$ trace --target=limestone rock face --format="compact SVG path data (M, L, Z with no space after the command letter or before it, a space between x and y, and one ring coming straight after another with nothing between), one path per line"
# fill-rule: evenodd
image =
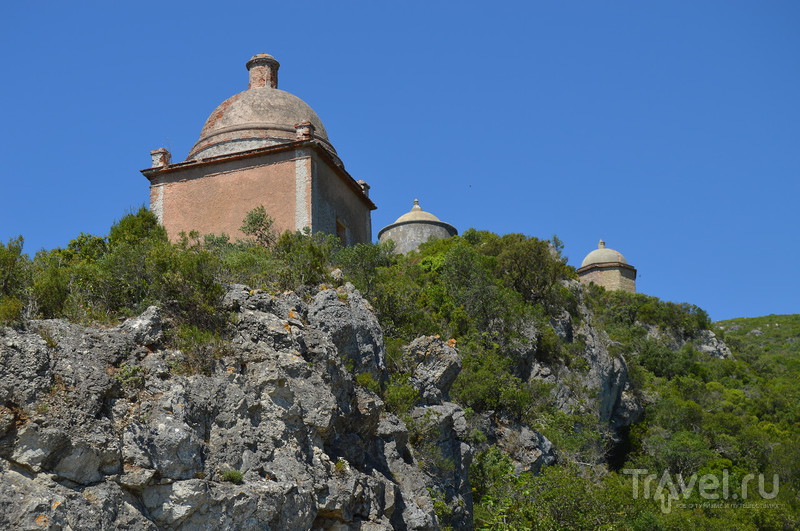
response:
M577 281L567 281L564 286L574 292L578 301L576 325L568 311L550 320L549 325L565 346L568 355L562 354L562 359L550 359L537 348L537 341L545 332L530 324L522 332L522 340L515 355L522 361L519 370L519 377L532 382L543 382L551 386L559 408L568 413L590 413L613 429L623 428L639 420L643 412L643 406L634 394L625 360L620 356L614 356L609 352L610 340L604 331L594 325L594 316L583 300L583 290ZM494 421L504 423L503 418Z
M441 525L434 513L432 496L442 495L457 508L451 520L461 528L471 528L471 500L467 472L472 449L462 441L464 426L462 408L443 401L454 376L455 350L437 346L451 361L422 375L421 380L438 392L434 405L416 407L412 417L435 427L436 458L454 463L444 468L409 444L409 427L385 409L380 397L354 383L354 373L370 372L378 382L386 379L383 336L369 305L351 286L321 291L309 300L292 293L275 296L232 285L224 303L239 315L229 350L207 374L185 374L179 370L186 353L160 348L164 337L157 307L112 329L87 328L56 320L30 322L25 329L0 328L0 528L109 529L436 529Z
M318 293L308 308L308 320L312 326L328 334L341 355L351 362L356 373L369 372L380 382L386 378L385 351L383 340L383 334L377 319L372 312L371 307L351 284L347 283L342 290L323 290Z
M151 347L157 346L163 338L162 324L161 320L160 309L155 306L150 306L140 316L126 320L120 327L121 330L128 333L133 341L139 344Z
M417 338L408 345L402 360L420 399L402 419L387 411L381 397L355 383L356 375L369 373L377 383L388 381L383 334L370 305L349 283L334 289L321 289L312 296L290 292L275 295L230 285L224 300L224 308L236 314L229 344L220 358L211 360L204 374L186 374L187 353L165 348L162 319L156 306L110 330L84 327L58 320L30 321L22 329L0 328L0 528L107 529L399 529L472 529L472 499L467 472L475 452L494 444L510 455L518 472L534 472L557 461L559 452L547 438L504 412L466 412L451 400L450 391L463 363L454 342L431 336ZM518 376L550 393L564 412L592 413L614 431L640 420L643 407L631 384L625 359L610 352L611 340L593 324L593 313L583 304L580 284L568 283L578 299L577 312L562 314L548 323L526 322L511 347ZM672 338L677 345L688 342L712 356L726 356L726 346L710 332L691 338ZM564 346L557 360L541 348L543 334L558 334ZM433 508L446 504L447 522L439 521Z
M728 358L732 356L730 349L712 330L700 330L690 335L681 334L671 330L664 330L658 327L647 324L639 323L646 331L648 338L662 343L669 347L671 350L676 351L687 345L708 356L723 359Z
M695 345L699 351L716 358L723 359L728 358L732 356L730 349L723 341L719 339L713 331L709 330L701 330Z
M533 430L516 420L503 415L489 414L482 414L472 422L487 436L487 444L495 444L502 450L508 454L514 464L517 473L528 472L538 474L543 466L552 465L557 461L556 451L552 443L543 435Z
M445 400L449 399L449 391L461 369L461 359L456 349L439 338L435 337L419 337L410 343L407 348L407 352L416 363L411 382L419 391L423 402L430 405L440 404Z

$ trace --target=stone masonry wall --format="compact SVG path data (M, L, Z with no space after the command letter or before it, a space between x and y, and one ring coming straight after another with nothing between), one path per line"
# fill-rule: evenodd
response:
M619 290L634 293L636 292L635 279L635 272L625 268L610 266L595 268L580 275L581 282L585 284L592 282L609 290Z
M312 211L312 228L315 232L320 231L332 234L337 234L337 219L346 226L346 239L345 244L368 243L372 240L370 209L356 194L328 163L315 153L312 159L313 182Z
M395 252L402 254L418 249L419 245L426 242L431 238L438 239L447 238L454 235L446 228L440 225L422 222L400 224L383 232L378 240L382 243L389 240L395 241Z

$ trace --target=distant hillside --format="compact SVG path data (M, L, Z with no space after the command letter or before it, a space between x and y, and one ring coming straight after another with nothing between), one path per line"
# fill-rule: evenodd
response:
M796 360L800 359L800 313L790 315L771 315L753 318L739 318L716 322L715 326L720 329L729 343L738 342L741 348L755 349L761 354L772 354L789 355Z

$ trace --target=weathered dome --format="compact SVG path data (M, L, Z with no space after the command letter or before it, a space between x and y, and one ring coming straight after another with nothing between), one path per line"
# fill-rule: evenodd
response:
M246 64L250 74L249 88L225 100L211 113L202 130L198 141L190 151L187 160L210 157L228 154L295 141L297 137L296 125L307 121L313 126L311 137L323 143L331 152L336 153L329 141L325 128L316 113L301 99L277 88L277 74L279 63L269 54L257 54Z
M411 211L401 216L394 222L395 224L400 223L414 221L429 221L440 222L439 218L429 212L423 211L419 205L419 201L415 199Z
M457 235L458 231L450 224L440 221L438 217L428 212L423 211L419 205L419 201L415 199L411 211L401 216L393 223L380 230L378 234L378 239L381 244L391 239L395 244L394 252L402 254L415 250L423 243L433 239L447 238Z
M604 240L599 240L598 249L594 250L587 255L582 262L581 267L585 267L589 265L603 263L618 263L627 264L627 262L623 255L617 251L606 247Z

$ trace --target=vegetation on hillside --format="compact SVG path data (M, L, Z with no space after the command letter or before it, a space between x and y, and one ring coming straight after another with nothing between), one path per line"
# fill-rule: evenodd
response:
M706 313L693 305L668 303L645 295L581 288L561 255L561 242L471 230L458 237L430 242L405 257L393 254L391 243L341 248L334 237L300 232L276 235L263 208L251 212L243 223L244 240L188 234L173 244L147 209L124 216L105 237L81 234L64 247L25 256L22 237L0 244L0 325L18 325L28 318L66 318L76 322L110 324L157 303L166 310L172 345L189 352L187 372L206 371L210 359L224 352L230 317L221 309L225 283L243 283L255 289L308 291L331 281L330 271L337 266L372 304L385 332L390 380L383 387L368 375L358 375L358 383L382 395L388 407L406 419L417 397L408 380L414 368L402 347L417 336L439 334L458 346L464 364L450 395L473 416L491 413L510 417L544 434L555 444L559 462L538 474L516 473L511 458L475 430L472 443L479 449L471 469L476 527L488 529L622 528L637 529L791 528L799 526L800 502L800 316L776 316L719 323L716 330L734 351L730 359L715 359L697 350L696 343L712 326ZM597 419L594 397L575 380L576 407L558 407L553 384L528 377L531 360L581 376L588 371L580 337L564 339L553 326L569 318L577 327L586 318L608 335L611 354L626 358L635 394L645 405L644 419L628 429L615 433ZM725 478L729 485L719 499L704 498L696 481L684 496L677 490L678 475L688 484L692 475ZM758 480L752 480L746 494L741 486L748 474L763 475L769 493L776 475L780 486L773 499L757 496ZM412 442L426 449L426 426L412 426ZM645 497L641 477L631 469L657 475Z

